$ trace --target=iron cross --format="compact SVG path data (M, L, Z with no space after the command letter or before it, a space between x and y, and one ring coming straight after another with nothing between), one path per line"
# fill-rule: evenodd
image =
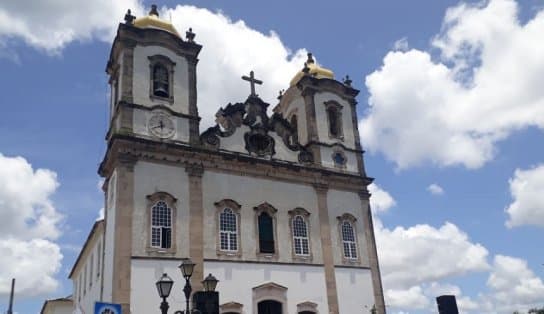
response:
M250 76L242 76L242 79L250 82L251 92L251 96L257 96L257 94L255 92L255 84L261 85L263 83L261 80L255 79L253 71L250 71Z

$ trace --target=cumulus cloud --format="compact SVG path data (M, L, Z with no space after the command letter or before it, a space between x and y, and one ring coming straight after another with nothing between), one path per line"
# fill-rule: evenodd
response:
M544 128L544 89L540 88L544 73L544 42L540 39L544 29L544 10L539 11L534 18L523 24L518 20L518 4L512 0L491 0L473 5L464 3L448 10L444 19L442 31L432 40L432 47L440 53L438 60L433 59L430 52L413 49L406 51L391 51L384 57L382 67L366 77L366 85L370 94L369 101L370 108L360 123L361 139L368 150L382 153L400 169L431 163L440 166L462 165L468 168L477 168L494 158L496 151L496 143L518 130L529 127Z
M208 10L194 7L179 5L173 9L168 10L165 14L172 17L172 22L179 31L185 30L192 27L197 36L195 40L204 46L199 56L200 61L198 65L199 112L203 119L201 129L212 125L216 113L219 108L230 102L244 101L250 93L248 85L239 78L254 69L256 76L264 81L264 84L257 87L257 92L262 98L273 106L280 89L286 89L292 77L301 69L306 58L306 50L301 49L293 52L283 44L276 33L263 34L253 29L240 20L234 22L228 17L219 12L215 13Z
M393 46L393 50L396 50L405 51L409 49L409 45L408 41L406 37L404 37L394 42Z
M544 294L544 284L541 278L537 277L529 268L525 260L513 257L501 255L496 255L494 259L493 268L488 279L487 284L493 293L486 296L487 300L487 310L494 310L503 313L510 313L515 310L526 311L531 308L541 306L542 298Z
M371 209L375 212L386 212L392 207L396 205L396 202L391 195L376 184L372 183L368 187L369 192L371 193L370 202Z
M433 183L427 187L427 191L434 195L440 195L444 194L444 192L443 188L439 185L435 183Z
M422 309L428 307L430 304L429 298L423 294L422 288L419 286L413 286L407 289L386 289L384 292L384 296L386 299L386 304L391 307L395 308L416 309Z
M58 186L57 178L55 173L46 169L34 169L23 157L7 157L0 154L0 231L0 257L0 294L9 293L11 278L19 279L16 286L18 294L25 296L34 295L52 291L57 288L58 283L54 277L59 270L62 257L59 246L53 242L60 234L58 224L62 218L53 205L50 198Z
M544 165L540 165L527 170L515 169L514 177L509 180L510 188L510 192L514 201L505 209L509 217L506 224L509 228L522 225L531 225L544 226L544 198L542 197L544 194Z
M487 249L480 244L471 242L467 234L451 223L447 222L439 228L424 224L412 226L407 228L399 226L392 229L385 228L381 223L376 223L376 239L379 250L380 264L383 271L382 276L385 286L392 286L406 289L417 284L436 281L450 277L477 271L484 271L488 269L487 257L488 253ZM409 270L405 265L410 265Z
M108 0L78 1L68 0L42 0L38 1L0 1L0 38L19 38L29 45L52 54L59 53L61 49L71 42L96 39L108 41L114 37L116 25L115 18L122 19L128 8L132 8L133 12L140 14L144 11L139 0L118 0L114 1Z

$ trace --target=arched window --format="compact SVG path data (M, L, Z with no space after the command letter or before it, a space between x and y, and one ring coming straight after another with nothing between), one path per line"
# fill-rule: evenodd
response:
M341 225L341 232L343 247L344 257L348 259L357 259L357 249L354 229L350 221L344 220Z
M271 216L266 212L262 212L258 217L259 241L259 248L261 253L275 253L274 235L273 220Z
M158 63L153 66L153 95L166 98L170 97L169 92L169 75L168 71L166 67L160 63Z
M306 256L309 255L309 243L307 226L306 222L302 216L296 215L292 221L294 250L296 255L302 255Z
M343 138L342 125L342 111L341 113L342 106L334 101L330 101L325 103L328 123L329 129L329 136L333 138Z
M152 218L151 229L151 247L158 248L167 249L171 247L172 223L172 210L168 206L165 201L159 201L152 207L151 214Z
M224 251L238 251L237 230L237 217L235 213L229 208L225 208L220 214L219 220L220 228L220 249Z

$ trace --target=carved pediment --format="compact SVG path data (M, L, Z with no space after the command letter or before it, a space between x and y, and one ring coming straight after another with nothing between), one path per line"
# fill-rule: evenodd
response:
M225 108L220 108L216 114L216 125L206 130L201 136L201 141L204 146L209 148L216 149L220 148L221 138L229 137L233 135L237 129L243 126L247 126L250 130L244 134L244 146L248 153L260 157L273 157L276 151L275 146L278 144L271 135L272 132L282 139L282 144L292 151L299 152L298 157L299 162L306 163L314 162L312 153L301 146L295 133L296 129L279 113L274 113L270 118L266 112L269 105L257 96L252 95L243 103L228 104Z

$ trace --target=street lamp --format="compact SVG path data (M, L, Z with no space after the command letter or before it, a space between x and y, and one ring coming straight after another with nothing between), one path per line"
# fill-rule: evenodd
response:
M219 281L210 273L202 282L204 289L207 292L214 292Z
M185 280L186 280L186 283L183 290L186 298L186 314L190 313L189 304L189 300L192 290L192 288L190 284L190 279L193 273L195 265L190 258L186 258L188 259L183 259L181 264L179 267Z
M162 314L167 314L167 313L169 306L166 300L170 293L173 285L173 281L165 272L160 279L156 282L156 285L159 295L163 300L161 303L160 307L161 311Z

